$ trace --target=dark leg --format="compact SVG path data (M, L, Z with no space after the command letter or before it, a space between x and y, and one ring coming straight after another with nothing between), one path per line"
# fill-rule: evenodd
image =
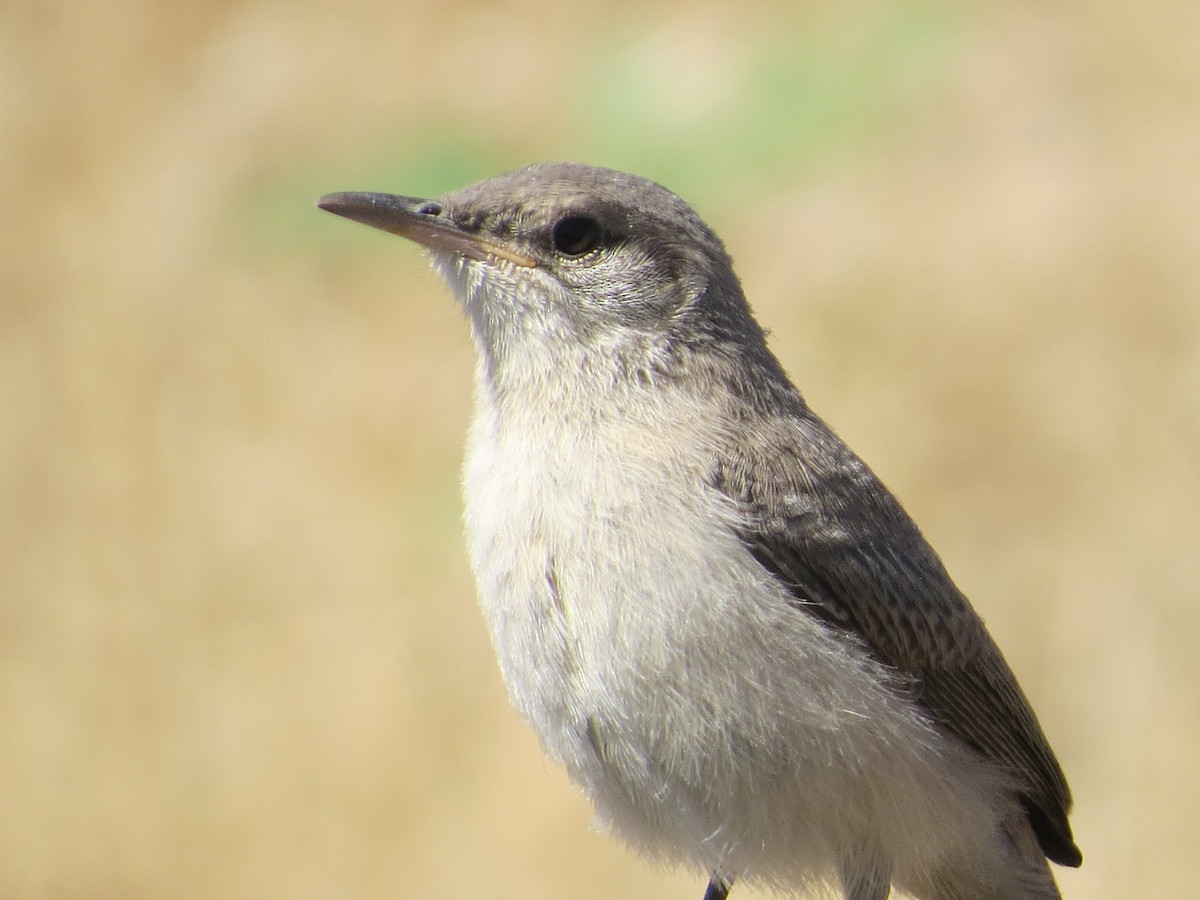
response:
M725 900L733 884L714 874L710 881L704 896L704 900Z
M840 879L845 900L887 900L890 893L890 870L867 856L861 856L852 863L848 861L841 866Z

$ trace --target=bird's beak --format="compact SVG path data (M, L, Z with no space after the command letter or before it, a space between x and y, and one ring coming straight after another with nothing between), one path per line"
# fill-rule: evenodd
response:
M316 202L319 208L367 225L407 238L436 251L447 251L479 261L505 260L520 267L536 267L536 260L487 236L464 230L446 216L442 205L436 201L381 193L359 192L343 192L325 195Z

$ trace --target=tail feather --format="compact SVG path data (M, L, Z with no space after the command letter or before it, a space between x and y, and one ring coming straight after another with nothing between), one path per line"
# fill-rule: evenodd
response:
M904 885L905 889L923 900L1062 900L1040 840L1023 811L1015 804L1001 824L996 856L990 864L978 859L949 861L917 884Z

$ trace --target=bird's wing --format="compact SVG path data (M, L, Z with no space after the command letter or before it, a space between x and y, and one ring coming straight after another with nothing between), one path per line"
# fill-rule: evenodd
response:
M743 522L740 535L759 563L787 585L798 606L835 627L856 634L881 661L911 678L917 700L937 723L1016 779L1031 824L1046 855L1056 862L1077 866L1081 858L1066 821L1071 800L1066 781L1029 704L994 641L907 514L874 475L819 419L807 412L760 431L751 443L737 441L721 456L716 469L716 486L737 503Z

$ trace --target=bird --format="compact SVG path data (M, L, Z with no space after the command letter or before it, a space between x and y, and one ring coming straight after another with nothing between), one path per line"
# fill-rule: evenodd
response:
M850 900L884 900L894 888L922 900L1043 900L1060 897L1049 863L1081 865L1068 817L1072 802L1065 775L1018 681L981 620L900 502L807 403L771 350L719 237L683 199L660 184L626 172L576 163L540 163L493 177L433 200L368 191L327 194L319 208L421 244L465 313L476 352L474 404L463 471L466 539L482 609L511 703L592 804L599 824L648 859L691 867L708 878L705 900L725 900L735 883L755 884L792 896L831 890Z

